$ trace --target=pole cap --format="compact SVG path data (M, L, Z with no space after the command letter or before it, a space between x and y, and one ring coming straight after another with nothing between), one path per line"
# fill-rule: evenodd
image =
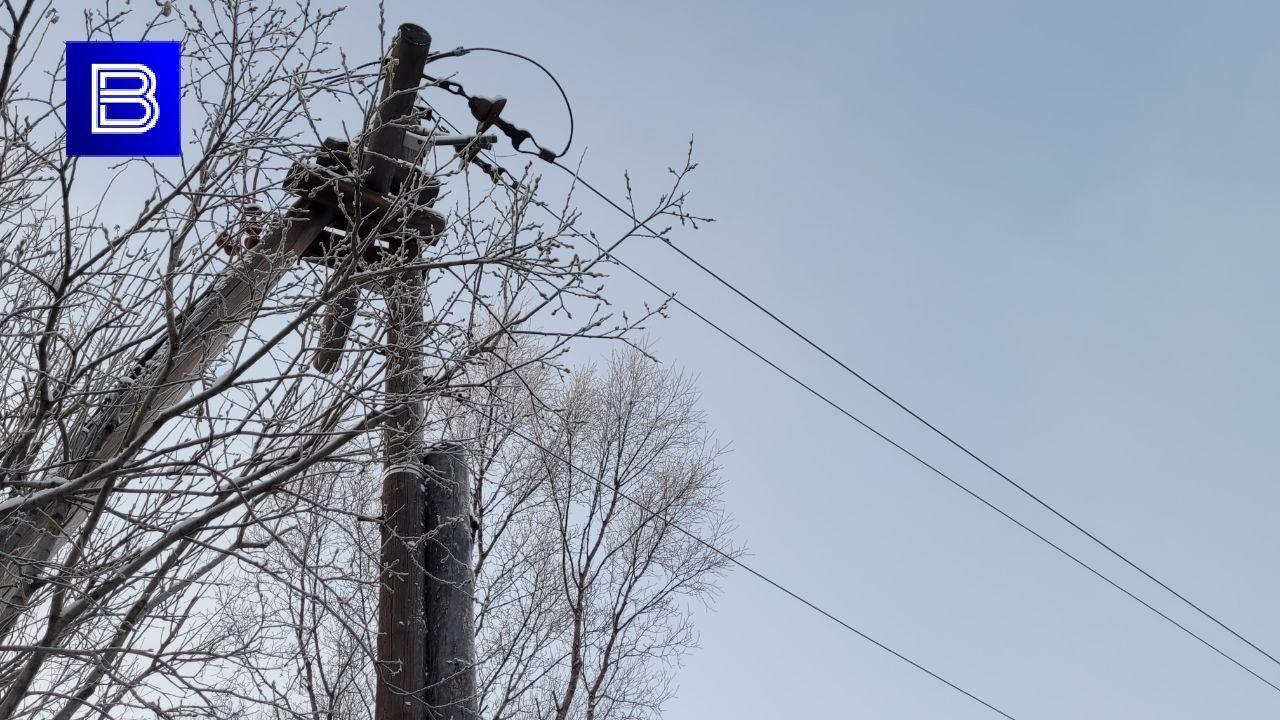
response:
M431 39L429 34L425 29L418 25L411 23L404 23L399 26L398 35L402 41L426 47L430 47Z

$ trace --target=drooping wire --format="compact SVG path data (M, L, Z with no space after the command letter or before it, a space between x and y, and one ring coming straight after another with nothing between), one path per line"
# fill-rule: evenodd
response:
M553 82L561 96L568 115L568 135L564 147L558 153L546 150L534 138L530 138L539 149L539 153L515 148L518 152L539 157L545 160L559 158L565 156L571 147L575 130L574 114L571 102L563 86L556 76L540 62L530 57L517 52L499 48L483 47L461 47L456 49L432 55L428 59L428 63L445 57L459 57L474 52L489 52L513 57L534 65ZM465 91L460 84L449 80L442 80L428 76L423 76L431 82L442 85L449 84L453 89L446 87L449 91L470 100L470 96Z

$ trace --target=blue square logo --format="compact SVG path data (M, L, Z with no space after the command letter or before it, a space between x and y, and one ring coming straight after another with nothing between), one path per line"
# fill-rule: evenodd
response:
M66 152L68 156L176 156L181 154L180 92L181 44L174 41L89 42L66 42Z

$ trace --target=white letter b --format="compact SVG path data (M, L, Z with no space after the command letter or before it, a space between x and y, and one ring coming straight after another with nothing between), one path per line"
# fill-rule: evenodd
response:
M91 65L91 133L96 134L142 134L153 128L158 120L160 111L155 95L157 79L151 69L144 65L133 63L96 63ZM143 107L143 115L139 118L113 118L108 116L107 109L114 104L135 104ZM128 79L139 83L137 87L106 87L111 79Z

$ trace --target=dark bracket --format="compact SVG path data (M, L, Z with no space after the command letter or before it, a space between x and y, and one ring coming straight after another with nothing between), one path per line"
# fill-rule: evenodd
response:
M418 244L434 244L445 227L445 219L441 214L427 207L438 198L440 187L438 182L407 162L398 163L390 194L379 193L361 186L346 141L328 138L316 152L294 164L285 180L286 191L313 202L340 208L345 212L329 227L333 232L325 232L303 255L304 260L334 266L343 256L342 243L375 234L373 241L366 246L361 259L373 264L386 256L406 250L416 254ZM403 187L418 187L411 203L397 196ZM357 228L349 227L347 218L357 219Z

